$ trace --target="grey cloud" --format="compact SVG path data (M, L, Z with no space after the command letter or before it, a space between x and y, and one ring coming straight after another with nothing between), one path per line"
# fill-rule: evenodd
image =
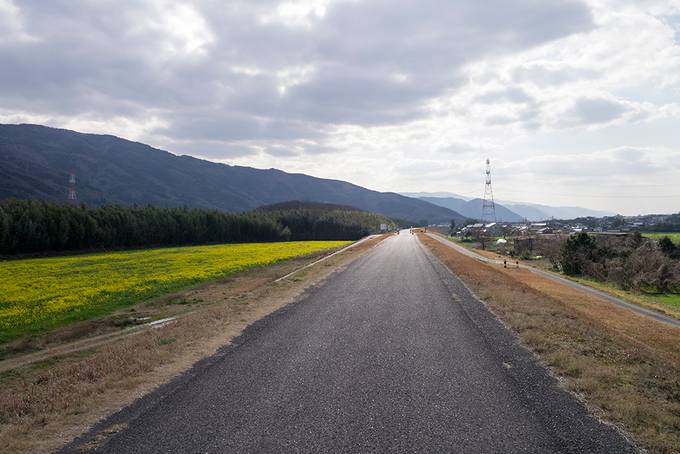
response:
M485 121L485 125L496 126L500 126L517 123L526 129L531 130L539 129L541 126L541 121L542 111L538 103L532 99L531 100L520 104L521 107L514 112L514 115L495 115L488 117Z
M530 159L523 162L517 162L508 166L507 171L520 174L547 175L578 180L595 177L628 176L650 175L661 173L664 169L642 150L628 148L623 149L593 152L589 154L553 156L544 156Z
M475 101L487 104L493 104L505 102L514 103L533 103L534 99L522 89L513 87L504 89L489 91L475 98Z
M512 124L517 122L517 118L512 116L504 115L494 115L489 117L485 120L485 124L493 126L500 125L500 126L505 125Z
M614 155L619 159L625 161L633 161L638 162L642 160L645 156L644 152L638 149L632 148L622 148L614 151Z
M324 128L315 124L280 118L260 117L246 114L215 111L217 112L193 112L174 114L169 117L169 126L159 127L153 132L182 139L225 141L256 140L290 140L322 137Z
M277 157L285 157L298 156L300 153L287 147L281 146L270 146L265 149L265 152L270 155Z
M428 115L421 107L424 102L462 84L462 65L486 57L526 49L570 34L590 29L593 25L589 10L581 0L540 1L536 0L447 1L441 0L407 1L339 2L330 5L325 16L307 27L290 27L275 21L263 22L260 16L274 12L276 2L270 0L233 2L206 1L195 4L196 12L208 26L206 41L198 54L168 53L168 49L183 45L182 38L157 28L174 5L138 0L127 2L124 9L112 2L26 0L18 3L24 23L24 30L36 40L0 44L0 103L3 108L35 114L142 117L153 113L171 126L153 133L165 135L168 140L218 141L314 139L325 135L333 126L343 124L367 125L396 124ZM280 71L293 67L309 67L311 71L292 82L282 94ZM598 115L596 108L585 106L584 115ZM255 71L237 71L242 66Z
M581 124L598 124L610 122L622 116L629 109L624 105L615 101L605 99L591 98L582 98L575 101L573 106L569 111L567 115L572 118L573 122Z

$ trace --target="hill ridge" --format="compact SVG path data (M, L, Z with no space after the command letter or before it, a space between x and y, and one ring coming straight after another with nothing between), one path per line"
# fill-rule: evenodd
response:
M233 212L247 211L265 205L292 200L304 200L353 206L360 209L414 222L424 221L449 223L452 218L458 222L464 219L458 212L423 201L390 192L379 192L340 180L325 179L299 173L288 173L279 169L261 169L217 163L186 155L176 155L141 142L131 141L108 134L89 134L39 125L27 124L16 125L0 124L0 159L3 163L0 173L0 198L27 198L61 201L66 200L68 173L72 168L76 173L79 200L87 204L100 205L108 203L127 205L184 206L216 209Z

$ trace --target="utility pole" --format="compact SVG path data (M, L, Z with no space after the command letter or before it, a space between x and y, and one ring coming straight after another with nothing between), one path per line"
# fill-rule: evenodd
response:
M486 161L485 182L485 188L483 201L482 206L482 214L481 219L482 223L496 222L496 217L495 206L491 181L491 172L490 161L487 157Z
M72 204L77 204L76 179L75 171L71 171L69 175L68 197L67 198L68 202Z

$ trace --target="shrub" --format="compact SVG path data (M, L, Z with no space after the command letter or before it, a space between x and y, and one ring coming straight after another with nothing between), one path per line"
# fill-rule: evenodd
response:
M596 247L593 239L586 233L580 233L576 235L569 237L563 246L561 264L562 270L569 275L578 275L583 274L584 266L593 260L593 254Z

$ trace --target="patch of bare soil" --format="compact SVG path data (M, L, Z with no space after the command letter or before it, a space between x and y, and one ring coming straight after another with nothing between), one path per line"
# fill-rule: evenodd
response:
M190 367L197 361L212 354L220 347L227 344L251 323L295 300L307 289L321 283L334 271L345 266L386 237L371 239L278 282L272 281L313 261L319 257L290 260L268 267L250 270L220 281L205 284L120 311L109 318L69 328L32 341L26 350L46 355L41 361L10 369L0 374L0 445L3 452L51 452L85 431L100 419L123 407ZM176 320L159 327L121 333L121 326L116 330L114 320L139 319L143 320L163 318L177 315ZM20 348L7 352L11 360L21 360ZM103 342L93 342L93 332L103 338Z
M465 256L422 234L419 238L444 264L463 280L480 299L531 349L560 377L565 387L584 399L598 416L617 425L633 436L638 444L651 452L666 453L680 453L680 329L634 313L593 296L522 269L505 269L497 265L485 264Z

